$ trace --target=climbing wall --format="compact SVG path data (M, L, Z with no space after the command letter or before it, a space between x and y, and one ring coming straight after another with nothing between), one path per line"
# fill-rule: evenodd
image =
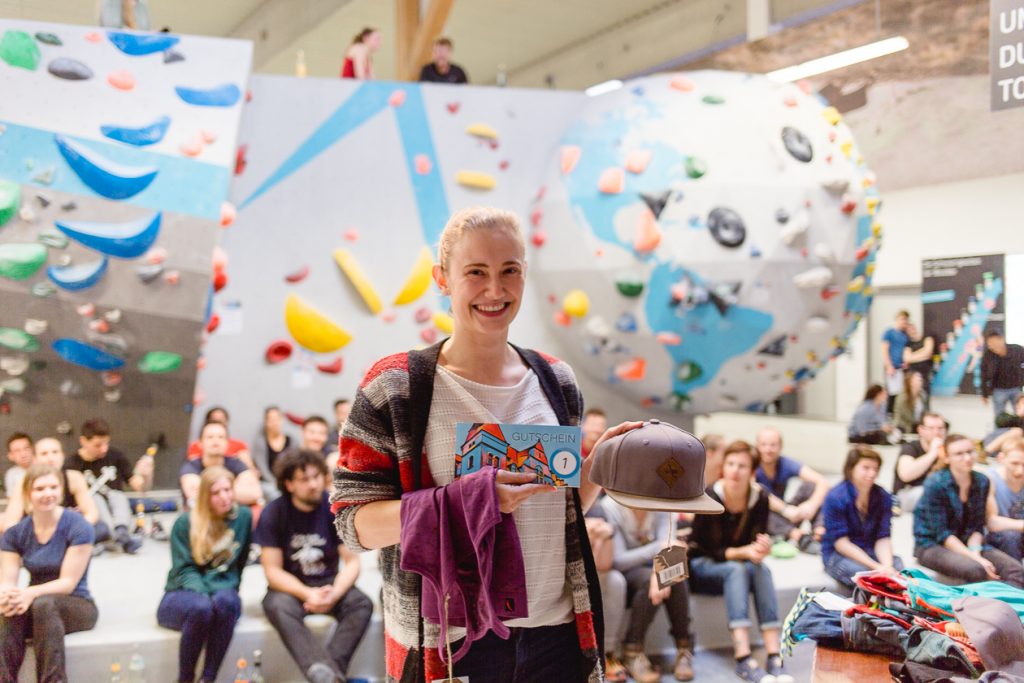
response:
M97 415L111 422L114 444L134 456L162 432L170 444L181 447L187 433L201 335L206 325L211 285L211 257L220 229L233 215L226 203L251 55L249 43L163 34L105 31L83 27L0 20L0 298L0 432L27 431L36 437L61 434L67 449L77 444L77 429L83 420ZM158 479L169 484L177 467L176 456L158 460Z

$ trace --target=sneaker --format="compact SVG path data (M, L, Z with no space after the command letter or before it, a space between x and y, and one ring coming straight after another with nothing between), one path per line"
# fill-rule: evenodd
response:
M791 559L797 556L799 550L789 542L784 540L779 540L772 545L770 552L771 556L780 559Z
M150 533L150 537L158 541L165 541L169 540L169 534L159 521L154 520L151 526Z
M735 671L737 677L744 681L751 683L776 683L775 677L769 674L761 668L753 656L749 656L745 659L737 661Z
M626 650L624 654L623 663L629 674L637 683L658 683L661 679L660 673L653 665L643 651L634 651Z
M767 672L775 678L776 683L795 683L794 677L787 673L785 669L782 657L778 654L768 655L766 662Z
M628 673L624 665L612 654L606 654L605 659L605 680L612 683L625 683L628 679Z
M677 652L673 672L674 678L678 681L690 681L694 679L694 672L692 666L693 653L687 648L680 648Z
M312 683L336 683L340 680L344 683L344 679L339 679L335 671L329 666L321 662L316 662L309 667L306 673L306 678Z
M797 544L798 548L805 553L813 555L821 555L821 545L819 541L815 540L811 534L804 534L799 540Z
M129 534L125 527L120 526L115 529L114 538L115 543L127 554L136 554L142 545L142 540Z

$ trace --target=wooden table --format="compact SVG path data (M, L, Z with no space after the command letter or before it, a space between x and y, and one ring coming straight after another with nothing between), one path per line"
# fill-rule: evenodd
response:
M811 679L813 683L869 683L882 682L891 680L888 667L890 660L882 655L853 652L817 646L813 662Z

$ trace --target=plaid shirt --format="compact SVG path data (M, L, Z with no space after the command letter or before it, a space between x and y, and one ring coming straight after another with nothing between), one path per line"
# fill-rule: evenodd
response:
M914 527L915 551L937 545L942 545L950 535L954 535L965 544L974 532L983 532L986 520L986 505L990 488L990 481L985 475L971 471L972 480L966 505L959 498L959 488L948 469L943 469L932 474L925 480L923 493L914 511Z

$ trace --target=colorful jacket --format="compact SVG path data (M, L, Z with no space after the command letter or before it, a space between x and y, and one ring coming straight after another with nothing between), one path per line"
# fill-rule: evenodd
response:
M378 361L363 378L339 440L339 455L331 500L340 538L353 552L368 550L360 544L354 522L357 511L366 503L399 499L405 493L435 486L423 451L441 342L426 349L391 355ZM421 619L421 576L400 569L401 546L396 544L380 550L380 564L382 576L387 683L424 683L447 675L435 647L424 647L425 642L437 643L439 627ZM603 678L603 656L599 649L604 640L599 581L587 537L578 490L566 493L566 573L571 586L580 646L584 657L582 672L590 683L600 683ZM579 425L584 406L571 368L563 361L534 351L513 347L538 377L541 387L561 425Z

